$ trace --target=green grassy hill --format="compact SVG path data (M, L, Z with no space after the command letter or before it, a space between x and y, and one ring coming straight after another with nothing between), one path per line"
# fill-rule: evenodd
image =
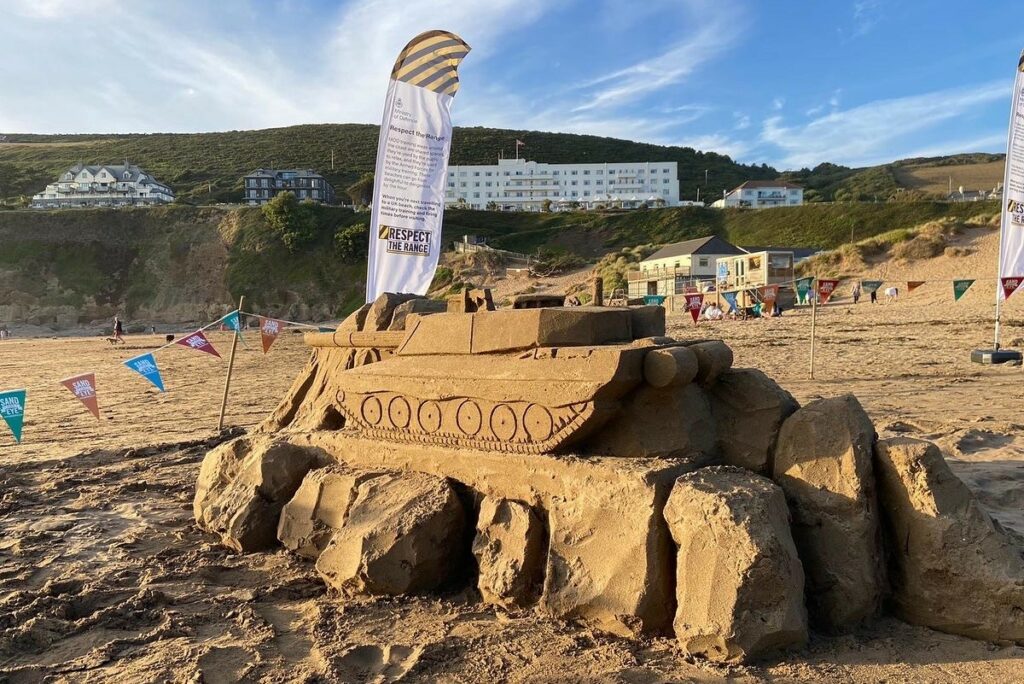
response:
M143 210L0 211L0 323L31 323L63 328L107 320L118 311L132 320L175 322L210 320L220 314L243 293L256 309L295 320L325 320L345 315L363 301L368 215L334 207L314 207L300 241L289 240L269 223L260 208L168 206ZM609 252L637 245L658 244L715 234L741 245L836 247L853 237L858 240L942 218L962 220L999 211L996 203L845 203L762 210L679 208L613 213L519 214L453 210L445 213L444 238L447 243L467 233L487 236L493 246L532 254L541 248L571 252L592 261Z
M127 157L173 188L181 200L191 203L238 202L242 197L241 176L259 167L312 168L324 174L340 193L363 173L374 169L379 127L372 124L301 125L276 129L195 134L104 135L8 135L9 142L0 144L0 201L38 192L74 163L117 163ZM480 128L455 128L450 163L455 164L494 163L501 153L512 155L516 138L528 144L522 153L531 160L556 163L598 161L676 161L683 195L693 197L699 185L702 194L720 196L723 189L732 188L747 179L774 179L779 173L770 167L737 164L727 156L683 147L668 147L594 136ZM704 187L704 170L708 170L708 187Z

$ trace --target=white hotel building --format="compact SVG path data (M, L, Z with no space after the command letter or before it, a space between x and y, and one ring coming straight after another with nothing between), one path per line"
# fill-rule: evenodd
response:
M446 206L463 206L474 209L494 208L505 211L540 211L545 200L550 200L552 211L568 209L578 206L585 208L636 208L640 206L676 206L679 202L679 187L676 162L552 164L516 159L501 159L494 165L449 166L445 200Z

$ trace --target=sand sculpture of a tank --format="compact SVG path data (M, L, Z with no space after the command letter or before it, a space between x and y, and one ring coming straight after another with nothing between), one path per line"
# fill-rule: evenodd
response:
M1024 563L1021 546L982 510L931 443L904 438L879 440L868 417L852 395L816 400L803 407L759 370L732 368L732 352L722 342L665 338L664 310L659 307L583 307L437 312L438 302L387 295L348 318L336 332L306 335L313 356L279 407L256 431L211 450L202 466L194 504L198 524L241 552L282 546L310 559L325 582L342 595L443 592L473 584L486 604L580 621L620 635L674 634L686 652L717 660L745 661L802 646L810 628L826 632L848 631L884 612L943 631L999 642L1024 641Z

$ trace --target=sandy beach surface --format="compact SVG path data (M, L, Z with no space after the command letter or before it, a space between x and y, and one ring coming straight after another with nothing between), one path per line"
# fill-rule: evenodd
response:
M168 391L162 395L120 363L163 343L159 337L132 336L124 347L111 347L99 339L15 339L0 343L0 388L29 387L23 445L0 433L0 681L225 682L229 681L656 682L702 681L1001 682L1024 681L1024 648L973 641L884 619L842 638L815 635L806 649L754 667L720 667L683 657L670 637L633 641L603 635L583 627L484 607L471 589L441 597L345 600L329 594L310 564L284 552L240 555L218 546L192 523L192 490L202 457L214 442L226 361L176 347L158 354ZM681 337L718 337L733 345L737 366L759 366L802 401L847 392L856 393L883 435L906 434L938 441L954 468L1001 523L1024 534L1024 453L1022 369L970 364L970 349L991 344L993 283L979 283L954 305L949 282L928 284L892 303L852 305L841 299L820 311L815 379L808 378L809 312L788 310L780 319L700 324L673 313L669 330ZM288 334L264 357L254 334L239 352L226 422L239 430L254 425L272 409L307 359L300 335ZM990 236L979 237L975 256L890 267L886 277L908 279L991 275ZM97 422L58 381L66 376L95 370L102 416ZM1024 293L1006 307L1004 341L1024 340ZM230 338L213 332L212 341L226 355Z

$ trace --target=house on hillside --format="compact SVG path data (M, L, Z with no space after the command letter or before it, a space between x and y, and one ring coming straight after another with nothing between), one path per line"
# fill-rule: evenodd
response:
M324 204L336 204L335 188L320 174L310 169L294 169L278 170L260 168L244 177L244 201L253 206L265 204L280 192L292 191L300 201L307 200Z
M803 187L786 181L758 181L746 181L732 190L723 194L723 198L714 202L711 206L716 208L737 207L760 208L768 208L784 206L795 206L803 204Z
M639 270L627 272L628 297L635 298L650 295L670 296L686 292L688 288L699 288L715 282L716 262L720 258L745 254L742 249L715 235L667 245L639 263Z
M44 191L33 196L30 207L40 209L91 207L116 207L163 204L174 201L174 192L166 185L158 181L139 167L126 162L122 165L100 165L96 166L77 164L62 174L55 183L49 184Z
M793 251L782 249L760 249L750 248L749 253L719 259L716 266L717 288L718 292L735 292L740 307L751 306L761 300L760 288L769 285L780 285L778 301L788 307L794 302L793 292L795 256Z

